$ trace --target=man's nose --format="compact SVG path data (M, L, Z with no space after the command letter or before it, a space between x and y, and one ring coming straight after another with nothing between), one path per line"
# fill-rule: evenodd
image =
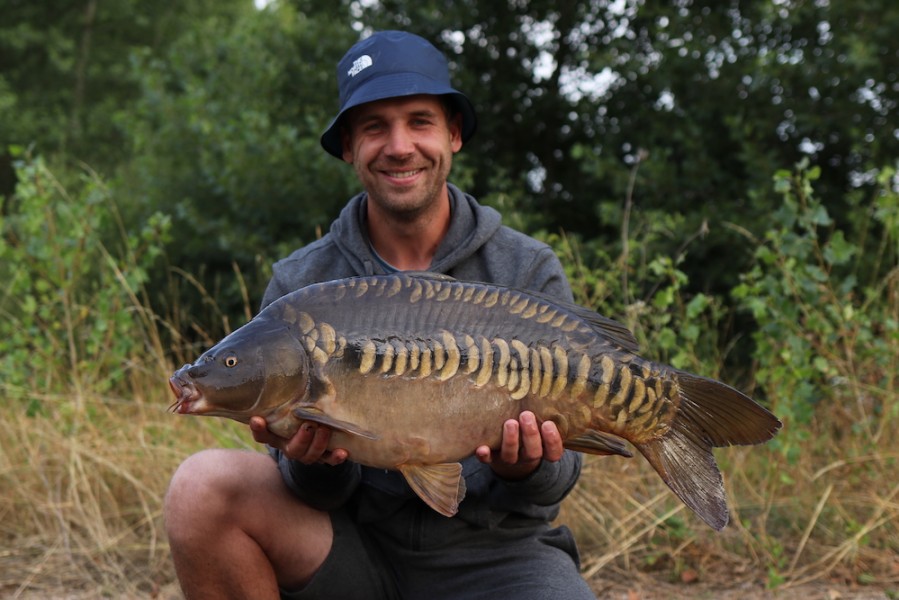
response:
M399 126L390 127L387 143L385 150L388 155L395 157L404 157L414 153L415 147L413 137L406 127Z

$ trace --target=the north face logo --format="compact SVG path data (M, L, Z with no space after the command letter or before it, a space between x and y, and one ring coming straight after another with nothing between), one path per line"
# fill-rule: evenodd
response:
M372 58L368 55L363 55L354 61L352 67L347 71L348 76L354 77L360 72L365 69L369 67L373 64Z

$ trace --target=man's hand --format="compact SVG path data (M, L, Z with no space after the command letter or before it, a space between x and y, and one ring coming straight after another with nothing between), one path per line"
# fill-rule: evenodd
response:
M327 449L332 431L327 427L307 421L303 423L295 434L289 439L283 438L274 434L268 430L266 422L262 417L255 416L250 419L249 425L255 441L277 448L288 458L308 465L318 463L337 465L342 463L348 458L348 452L344 449L335 449L331 452Z
M562 440L555 423L547 421L538 426L535 415L529 411L523 411L518 420L510 419L503 424L503 434L500 449L494 452L487 446L481 446L476 449L475 454L481 462L489 465L498 476L510 480L523 479L536 470L542 460L553 462L560 460L564 452Z

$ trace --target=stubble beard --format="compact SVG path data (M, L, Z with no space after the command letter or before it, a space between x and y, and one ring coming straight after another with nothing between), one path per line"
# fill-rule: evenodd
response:
M368 193L369 200L390 219L402 223L414 223L433 209L440 198L449 173L449 168L432 164L427 175L435 175L430 169L446 170L446 173L437 173L437 177L426 181L424 187L400 191L383 189L388 186L377 185L369 186ZM363 182L370 171L364 172L357 166L357 174ZM396 165L395 170L403 170L403 165Z

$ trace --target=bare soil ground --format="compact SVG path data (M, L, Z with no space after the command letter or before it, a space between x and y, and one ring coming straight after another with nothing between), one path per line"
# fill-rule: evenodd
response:
M722 576L705 581L698 580L691 583L669 581L662 577L639 573L604 572L591 581L591 586L599 600L893 600L898 597L896 588L891 589L875 586L862 586L838 582L816 582L770 590L766 589L764 572L749 576L743 575L727 579Z
M665 575L627 572L611 569L606 569L591 579L590 583L599 600L896 600L899 596L899 583L888 586L861 586L840 581L807 583L771 590L765 588L765 573L743 574L728 579L723 572L705 580L697 580L687 583L680 581L670 581ZM38 591L19 591L14 587L0 588L0 598L23 600L88 600L146 598L153 600L184 600L177 583L170 582L143 595L136 595L132 592L124 592L118 595L108 590L74 589L45 589Z

